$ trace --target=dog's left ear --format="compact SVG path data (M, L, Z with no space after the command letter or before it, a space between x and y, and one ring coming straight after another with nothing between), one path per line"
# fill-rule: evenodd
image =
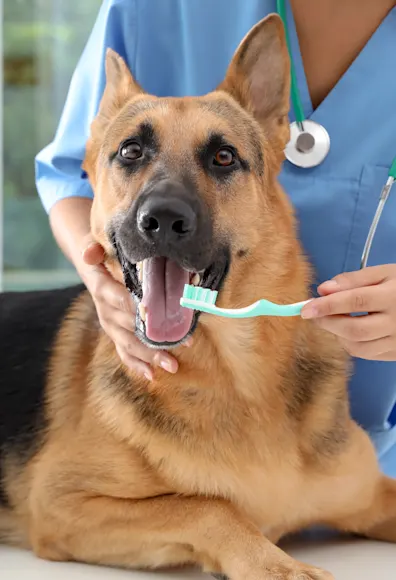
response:
M93 173L90 169L97 155L99 145L102 141L104 133L109 123L130 99L139 94L144 94L143 90L135 80L125 62L114 50L108 48L106 54L105 66L106 78L106 84L97 114L91 123L90 132L90 136L87 143L85 161L84 159L83 168L91 178Z
M257 119L274 146L278 144L283 150L289 139L289 125L288 118L290 91L290 62L283 23L278 15L272 14L255 25L241 42L229 66L224 80L218 88L231 94L237 101Z

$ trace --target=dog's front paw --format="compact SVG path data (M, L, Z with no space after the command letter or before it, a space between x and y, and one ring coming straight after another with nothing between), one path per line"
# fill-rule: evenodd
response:
M271 568L265 571L257 573L249 578L247 576L246 580L334 580L333 575L326 571L318 568L296 562L290 565Z
M309 566L296 562L295 565L282 566L258 570L256 569L248 572L244 572L244 577L230 578L228 576L220 574L212 574L212 576L218 580L334 580L333 575L326 571L315 567Z

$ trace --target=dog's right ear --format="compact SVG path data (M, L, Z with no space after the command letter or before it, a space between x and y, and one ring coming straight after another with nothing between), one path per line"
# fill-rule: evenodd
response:
M135 80L132 75L125 62L114 50L108 48L106 54L105 65L106 79L106 83L104 91L97 114L91 124L89 137L86 146L85 158L83 162L82 167L87 173L93 186L95 185L95 174L94 167L103 137L109 123L130 99L139 94L144 94L143 90Z
M106 86L100 103L98 112L92 124L91 130L93 138L98 129L103 136L103 131L109 122L132 97L144 92L132 75L124 60L112 49L108 48L106 52L105 68L106 74Z

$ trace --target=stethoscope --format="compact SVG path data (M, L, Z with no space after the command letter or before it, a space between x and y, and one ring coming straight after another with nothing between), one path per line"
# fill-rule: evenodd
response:
M291 64L291 99L295 117L295 121L290 124L290 139L285 149L285 156L288 161L297 167L310 168L317 166L323 162L330 150L330 137L326 129L320 124L305 117L297 83L288 30L285 0L277 0L277 11L282 20L284 26ZM378 205L367 236L362 255L360 268L366 267L376 230L385 205L393 185L396 180L396 156L391 165L386 182L382 189Z

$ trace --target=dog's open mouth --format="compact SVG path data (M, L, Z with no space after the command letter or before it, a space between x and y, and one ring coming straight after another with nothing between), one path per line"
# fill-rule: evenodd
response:
M193 321L194 311L180 306L180 301L185 285L190 283L197 284L200 278L199 273L191 273L181 267L176 263L164 257L156 257L144 260L136 265L143 295L138 307L141 320L144 324L146 337L151 341L157 343L176 343L183 339L190 331Z
M183 294L185 284L190 284L215 290L219 290L228 270L227 252L221 252L217 260L206 269L198 272L190 268L184 267L177 262L166 257L150 257L135 264L128 261L125 257L119 244L115 243L117 255L122 267L125 284L131 293L137 306L136 332L141 339L156 346L170 347L183 342L194 330L199 317L199 313L190 309L184 308L180 305L180 300Z

